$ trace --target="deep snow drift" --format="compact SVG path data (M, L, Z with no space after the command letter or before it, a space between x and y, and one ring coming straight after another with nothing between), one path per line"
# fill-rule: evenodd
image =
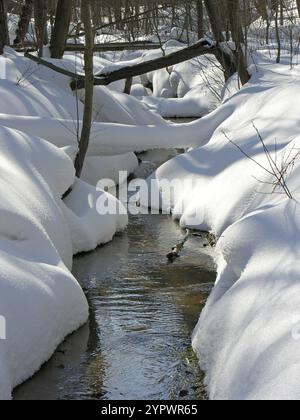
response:
M201 366L205 371L210 399L299 399L300 393L300 313L299 309L300 281L299 257L300 235L299 179L300 175L299 132L300 71L298 67L291 70L289 64L276 65L261 54L257 59L257 71L248 84L213 113L197 123L201 142L210 141L207 145L176 158L162 166L153 177L158 189L164 179L185 181L192 180L193 184L183 184L175 190L172 205L174 213L180 220L182 226L191 225L197 228L211 231L218 236L217 253L218 277L216 285L201 316L193 338L193 346L199 356ZM271 166L288 177L287 184L294 199L289 199L272 174ZM272 158L267 158L259 135L263 140ZM164 196L164 205L168 207L168 197Z

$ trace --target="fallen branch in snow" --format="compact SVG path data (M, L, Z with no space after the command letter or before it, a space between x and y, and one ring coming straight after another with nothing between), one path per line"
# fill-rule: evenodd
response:
M85 75L76 74L65 69L57 66L50 62L40 57L38 57L27 52L23 56L37 63L38 64L48 68L56 72L71 78L75 78L78 80L85 80Z
M226 76L231 76L236 70L233 62L232 56L224 51L220 46L206 39L202 39L196 44L156 59L140 63L136 65L123 67L112 71L95 75L94 80L94 86L106 86L112 83L120 80L124 80L176 65L202 55L210 54L214 54L219 61L224 64L224 69L229 68L231 62L232 73ZM35 56L29 53L25 53L25 57L36 62L37 64L42 65L54 71L69 77L73 79L70 85L72 90L84 89L85 85L85 76L71 72L55 65L47 60Z
M134 43L124 42L112 42L114 43L109 43L95 44L93 48L94 52L101 52L124 51L131 51L152 50L159 49L161 45L157 43L137 42L139 43L133 42ZM65 52L85 52L85 45L79 44L67 44L65 48Z
M227 54L222 50L215 43L211 42L206 39L202 39L197 43L191 46L156 59L140 63L136 65L123 67L109 72L96 75L94 84L105 86L117 81L139 76L145 74L162 69L167 68L202 55L209 54L214 54L219 60L221 56L226 60L232 62L232 57L228 54ZM74 80L71 83L71 90L84 89L84 81L81 77L79 81L75 74Z
M155 43L144 41L137 41L135 42L110 42L98 44L95 44L93 48L94 52L102 52L125 51L134 51L151 50L160 49L161 47L159 43ZM18 52L36 52L36 47L34 43L25 43L21 45L20 44L13 46L14 50ZM65 45L65 52L80 52L84 53L85 49L85 44L69 44L71 43Z

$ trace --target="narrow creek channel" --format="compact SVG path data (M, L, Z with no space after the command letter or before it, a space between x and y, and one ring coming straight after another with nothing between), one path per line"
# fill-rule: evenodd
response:
M215 279L215 275L211 249L202 247L202 240L194 236L188 241L180 258L172 264L167 263L166 255L173 246L183 238L185 233L168 215L140 215L130 217L128 230L120 234L109 244L89 254L82 255L75 258L73 272L85 291L90 305L90 322L65 340L48 363L31 379L14 391L14 400L115 399L119 400L144 399L156 400L165 399L205 399L203 376L191 347L191 335ZM143 162L138 172L147 172L147 155L141 155Z

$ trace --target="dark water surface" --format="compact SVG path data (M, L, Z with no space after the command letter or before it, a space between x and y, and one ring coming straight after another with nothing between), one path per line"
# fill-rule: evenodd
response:
M89 254L77 257L74 264L74 274L86 292L91 310L90 323L71 336L63 343L50 361L33 378L15 391L14 398L18 400L27 399L143 399L204 398L201 373L198 367L198 363L191 349L191 334L215 278L211 258L201 248L201 241L193 237L187 244L181 257L173 264L168 264L165 256L172 246L184 236L178 226L167 216L158 216L138 216L131 219L128 231L118 235L112 243Z

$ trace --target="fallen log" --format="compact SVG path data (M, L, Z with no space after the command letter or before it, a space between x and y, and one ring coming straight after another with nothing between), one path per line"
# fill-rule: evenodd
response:
M136 65L123 67L117 70L114 70L106 73L102 73L95 76L94 86L98 86L100 85L105 86L117 81L131 78L155 71L165 68L167 68L202 55L209 54L213 54L220 60L224 61L224 68L228 67L228 63L232 63L232 57L228 54L222 51L220 47L206 40L202 40L191 46L156 59L143 62ZM84 80L79 80L76 76L71 83L71 90L84 89ZM233 67L230 76L235 72Z
M106 86L114 82L121 80L125 80L148 73L173 66L175 65L202 55L210 54L214 54L224 68L225 78L227 79L236 72L236 66L233 57L228 53L222 50L220 46L205 39L202 39L196 44L153 60L142 62L136 65L127 66L108 72L95 75L94 82L94 86ZM24 56L39 64L47 67L57 72L73 79L70 85L72 90L84 89L85 85L85 75L76 74L57 66L52 63L26 52Z
M77 74L60 67L57 66L50 62L46 60L31 54L27 51L23 56L37 63L38 64L48 68L56 72L71 78L73 79L75 78L78 80L85 80L85 75L83 74Z
M112 43L95 44L93 48L94 52L101 52L120 51L124 51L147 50L151 50L160 49L161 45L157 43L150 43L146 42L132 43L123 42L117 43ZM65 47L65 52L85 52L85 45L81 44L67 44Z

